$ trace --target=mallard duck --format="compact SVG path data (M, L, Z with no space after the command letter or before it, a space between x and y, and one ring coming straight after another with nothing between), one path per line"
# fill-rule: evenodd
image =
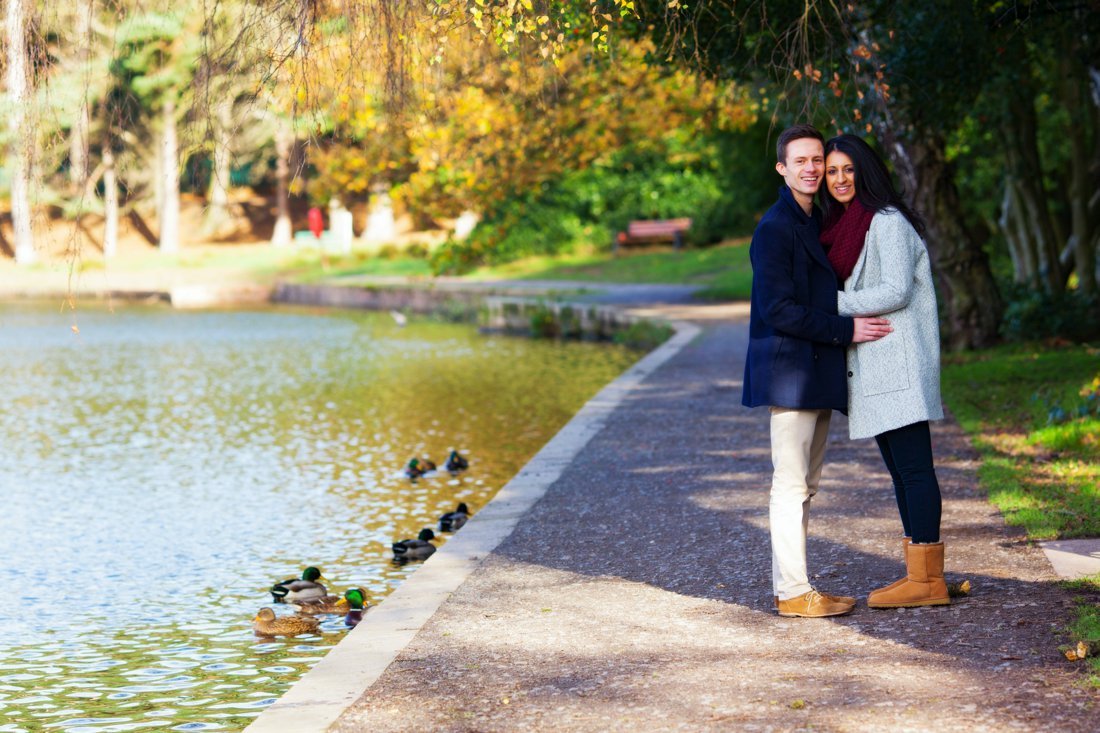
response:
M469 517L469 510L465 502L458 504L454 511L443 514L439 520L439 530L442 532L452 532L456 531L465 525Z
M365 611L366 601L366 592L361 588L353 588L346 591L344 595L337 603L338 612L346 610L345 623L348 627L355 627L361 621Z
M436 547L429 541L435 538L434 532L429 527L420 531L417 539L407 539L392 543L392 548L395 560L400 561L416 559L425 559L435 552Z
M464 470L468 468L468 463L467 459L461 456L456 450L452 450L449 455L445 463L445 467L449 472L456 473Z
M273 609L265 607L260 609L256 616L252 619L254 632L259 636L283 636L292 637L305 634L316 634L320 632L320 622L315 618L297 615L277 617Z
M327 593L326 587L317 580L323 580L321 572L318 568L312 566L305 568L300 578L292 578L278 582L272 586L270 591L276 603L293 602L302 601L324 597Z
M429 459L422 459L413 457L406 466L405 472L406 476L411 479L415 479L433 471L437 471L437 465Z
M339 612L337 605L341 598L330 594L325 596L295 600L287 603L298 613L305 615L314 615L335 613Z

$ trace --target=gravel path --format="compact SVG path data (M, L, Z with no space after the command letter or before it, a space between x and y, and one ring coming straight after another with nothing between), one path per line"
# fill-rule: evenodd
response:
M518 527L451 596L386 671L331 728L336 731L699 730L962 730L1095 731L1100 694L1081 685L1080 673L1056 648L1071 605L1042 553L1008 528L975 486L976 458L956 424L937 423L934 438L945 505L948 581L971 580L973 593L949 607L873 612L861 604L867 592L900 574L899 525L886 473L872 441L848 442L844 418L835 418L821 494L815 500L809 551L811 572L820 588L862 597L855 614L835 619L782 619L771 611L766 490L770 468L766 411L740 407L740 383L747 328L743 319L696 312L704 334L636 388Z

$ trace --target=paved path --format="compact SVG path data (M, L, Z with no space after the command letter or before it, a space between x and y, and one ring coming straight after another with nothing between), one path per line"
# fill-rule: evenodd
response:
M336 731L826 730L1095 731L1100 698L1056 649L1072 600L1058 587L1044 554L1008 528L975 486L976 457L954 423L937 423L934 438L945 502L948 580L971 580L973 594L949 607L874 612L861 605L851 616L833 619L781 619L771 611L766 486L770 468L766 411L740 407L740 382L746 335L744 310L679 308L665 311L703 325L701 336L631 389L532 509L422 626L405 629L411 641L331 727ZM814 582L827 591L864 594L900 574L899 526L887 478L872 441L848 442L844 418L835 419L822 490L815 502L809 551ZM348 640L370 645L369 629L357 629ZM446 559L445 548L421 570Z
M586 296L606 303L665 303L649 309L656 315L694 320L703 333L673 358L622 383L617 397L550 472L548 490L534 506L501 495L388 600L368 614L368 621L391 617L384 639L369 622L353 632L304 679L315 690L332 684L323 667L345 677L363 674L363 651L390 645L397 656L375 655L378 669L341 699L333 731L825 730L1095 731L1100 694L1082 685L1081 667L1067 664L1056 647L1073 601L1058 587L1044 554L1008 528L976 487L976 457L954 423L936 423L934 439L945 503L944 526L949 580L971 580L973 594L949 607L891 612L866 609L839 619L780 619L771 611L766 486L770 469L766 412L739 406L746 332L744 307L704 308L683 304L689 292L618 288ZM844 418L835 419L822 491L815 500L809 551L814 582L826 590L861 595L900 574L899 527L887 478L872 441L848 442ZM509 527L519 522L492 551L477 551L477 525ZM321 730L329 723L302 707L313 728L273 724L269 730ZM522 292L536 292L542 284L525 284Z

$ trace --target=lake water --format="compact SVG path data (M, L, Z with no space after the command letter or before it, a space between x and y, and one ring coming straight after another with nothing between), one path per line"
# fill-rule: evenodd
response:
M637 358L637 353L607 345L549 342L480 335L469 326L415 320L401 329L385 314L280 309L222 312L181 312L162 307L81 305L75 313L50 305L0 305L0 513L0 731L241 730L343 636L343 620L331 616L320 636L274 641L254 637L250 618L271 600L266 588L312 564L321 568L334 591L363 586L375 604L419 566L391 564L389 543L412 535L463 500L476 512L587 400ZM416 454L442 462L452 445L471 459L467 473L408 481L401 469Z

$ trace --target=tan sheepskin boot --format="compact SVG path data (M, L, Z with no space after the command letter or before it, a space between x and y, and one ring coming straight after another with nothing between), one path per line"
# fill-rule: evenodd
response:
M885 591L891 590L907 582L907 575L883 587L873 590L868 596L868 604L872 603L877 595ZM911 542L911 537L903 537L902 543L903 547L903 559L906 569L908 573L908 548Z
M907 576L904 583L892 588L878 591L868 601L869 608L895 608L937 605L948 605L950 601L943 573L944 561L944 546L942 542L931 544L910 543L907 550Z

